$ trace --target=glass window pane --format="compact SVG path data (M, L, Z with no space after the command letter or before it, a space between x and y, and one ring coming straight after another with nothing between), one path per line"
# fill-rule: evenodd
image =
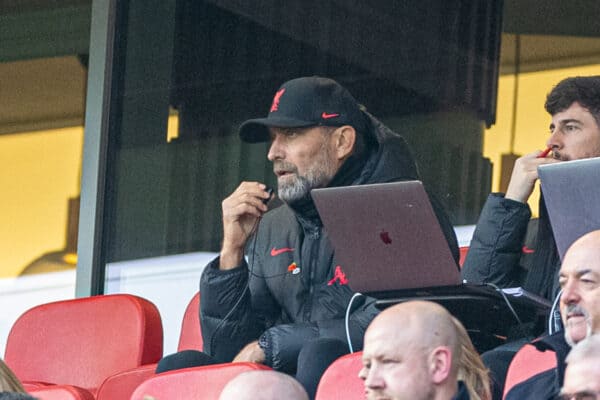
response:
M490 162L481 156L482 129L494 121L501 2L467 4L457 8L442 0L432 4L385 2L311 2L299 1L255 3L251 2L177 0L148 2L139 0L118 4L115 55L115 72L104 229L106 272L106 291L136 291L157 301L179 299L181 306L198 290L198 279L204 263L219 250L222 235L220 202L244 180L257 180L276 187L271 165L266 158L268 144L245 144L238 138L237 127L246 119L266 115L276 89L285 81L299 76L318 75L334 78L348 88L369 111L406 137L420 165L422 178L447 206L454 224L473 223L490 186ZM180 326L177 316L164 324Z

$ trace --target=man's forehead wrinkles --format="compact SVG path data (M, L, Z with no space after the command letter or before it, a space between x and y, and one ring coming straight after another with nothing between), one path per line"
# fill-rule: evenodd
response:
M597 272L597 271L590 267L586 265L587 266L577 267L575 268L575 272L577 276L581 276L587 274Z
M586 263L587 264L581 265L582 264L572 267L568 267L561 269L559 274L559 278L566 278L569 276L574 276L578 278L588 274L592 274L596 275L600 274L600 267L595 267Z

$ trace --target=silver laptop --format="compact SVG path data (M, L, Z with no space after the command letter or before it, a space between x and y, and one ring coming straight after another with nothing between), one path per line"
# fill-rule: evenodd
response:
M600 229L600 158L585 159L542 165L538 167L538 174L540 178L541 188L547 208L557 247L561 260L567 250L573 242L583 235L591 231Z
M461 284L460 273L427 195L420 180L389 183L331 188L314 189L311 193L327 234L335 250L335 257L353 290L365 293Z

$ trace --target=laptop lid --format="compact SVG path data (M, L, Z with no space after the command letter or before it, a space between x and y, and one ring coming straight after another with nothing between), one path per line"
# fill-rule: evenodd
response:
M335 258L344 272L351 288L358 292L369 293L402 289L454 285L461 284L460 273L421 181L404 181L391 183L315 189L311 193L327 234L335 250Z
M566 251L575 240L587 233L600 228L600 158L590 158L542 165L537 168L542 190L559 255L562 260Z

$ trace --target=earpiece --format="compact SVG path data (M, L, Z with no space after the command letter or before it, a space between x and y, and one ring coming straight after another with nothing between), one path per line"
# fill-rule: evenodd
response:
M262 200L262 202L266 205L271 199L273 195L274 190L270 187L268 187L264 190L269 194L269 197L265 199Z

